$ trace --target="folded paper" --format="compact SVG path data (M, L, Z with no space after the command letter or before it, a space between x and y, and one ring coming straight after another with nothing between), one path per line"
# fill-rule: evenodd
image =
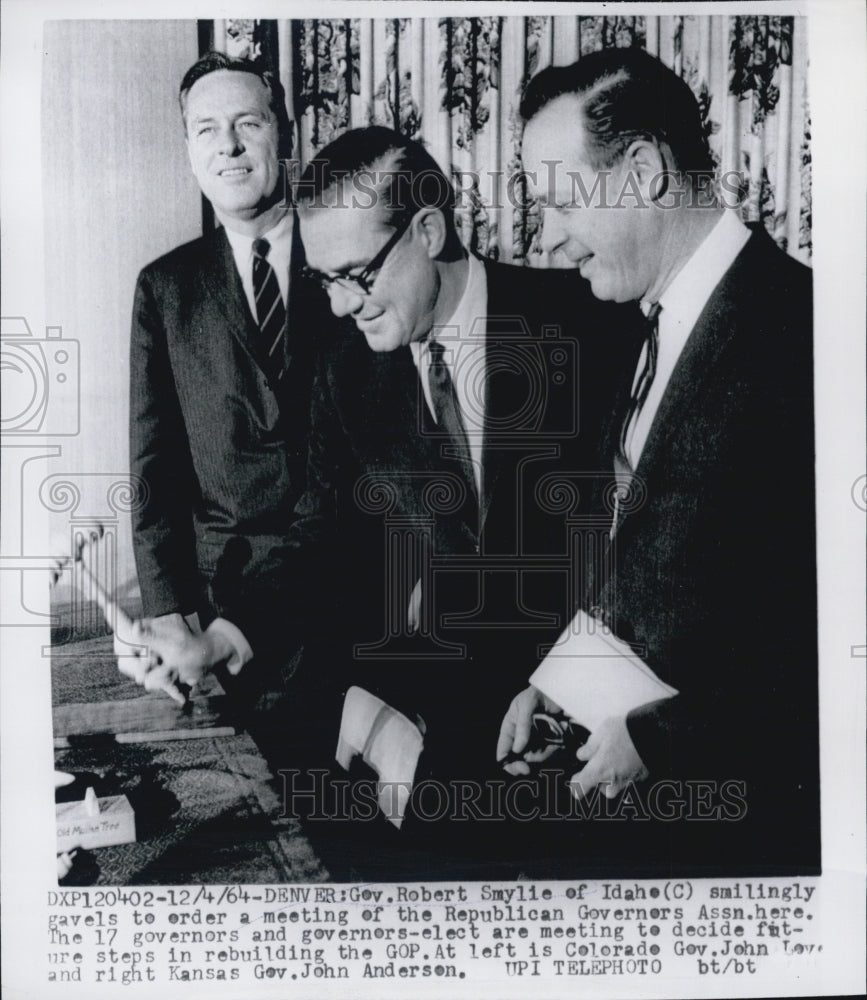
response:
M347 692L344 703L336 759L343 768L348 770L353 757L359 755L378 774L377 799L380 810L391 823L399 829L402 825L412 789L418 760L423 746L423 737L418 727L405 716L374 695L354 685Z
M569 626L530 678L530 683L558 705L571 717L592 733L606 717L626 715L631 710L647 703L676 695L677 690L666 684L636 655L632 647L604 629L603 625L580 610Z

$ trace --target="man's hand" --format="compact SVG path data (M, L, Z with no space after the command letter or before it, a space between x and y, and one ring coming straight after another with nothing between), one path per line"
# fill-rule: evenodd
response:
M208 631L196 634L186 628L179 630L174 623L168 623L158 619L141 623L142 642L148 645L152 667L150 673L160 669L172 671L182 683L192 686L199 682L212 667L228 658L232 651L219 642L217 637Z
M529 763L536 764L542 762L555 751L557 747L551 747L538 751L526 751L532 728L533 714L538 711L559 712L560 708L537 689L530 686L513 699L502 723L498 740L496 756L498 761L502 761L505 770L512 775L528 775L530 771Z
M163 644L170 642L180 648L193 636L182 615L175 613L152 619L128 622L126 627L115 632L114 648L120 672L129 677L148 691L161 690L183 706L187 699L175 684L179 679L177 670L165 664L159 652L152 647L151 638L155 635L161 636Z
M222 634L210 629L203 633L192 632L181 615L173 614L153 619L146 619L132 623L132 635L119 637L126 642L144 647L134 656L119 656L118 663L119 669L149 691L161 690L183 705L186 699L177 687L178 681L191 687L201 680L211 667L230 658L235 651Z
M117 622L114 637L114 654L117 658L117 667L120 672L142 686L147 691L163 691L182 706L187 700L175 685L177 675L165 670L159 657L152 655L148 644L147 635L155 626L165 633L175 632L180 642L190 631L182 616L177 613L139 621L131 621L125 617Z
M645 780L649 774L629 735L625 717L609 717L592 733L587 741L577 752L577 759L587 762L583 770L575 774L570 782L573 793L578 800L584 797L597 785L601 784L606 797L611 799L624 790L630 782Z

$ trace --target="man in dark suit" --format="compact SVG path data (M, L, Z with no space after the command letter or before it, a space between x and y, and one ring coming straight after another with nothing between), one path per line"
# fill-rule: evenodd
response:
M714 171L697 104L688 86L659 61L639 50L610 50L537 75L525 94L523 158L544 210L543 246L570 259L602 300L639 301L648 318L645 347L626 374L604 444L615 497L607 552L590 570L583 609L626 642L657 675L679 693L605 719L578 754L585 767L575 777L576 796L629 796L642 795L642 812L660 824L634 822L633 862L703 866L705 871L807 871L818 869L818 752L811 273L775 246L761 226L751 231L716 199L707 177ZM532 713L542 706L542 694L532 686L515 699L502 727L499 754L525 752ZM580 707L581 692L546 666L532 678L555 703ZM507 765L516 774L529 770L520 762Z
M285 201L279 161L289 152L291 130L279 81L250 63L210 52L190 68L180 86L180 100L191 167L221 226L213 232L176 249L142 269L136 289L131 336L130 446L132 471L143 483L144 502L133 513L134 551L149 633L182 638L188 634L187 618L197 613L202 629L235 602L245 580L287 532L304 485L311 375L310 346L327 314L323 295L301 276L303 253L294 216ZM262 688L275 684L276 662L260 656L231 692L236 705L252 705Z
M593 468L605 405L614 391L617 345L629 338L624 319L633 311L597 302L577 274L514 267L468 257L456 235L452 186L422 145L386 128L373 127L346 132L317 155L298 184L298 215L308 260L339 318L353 321L319 358L314 388L307 490L297 509L298 519L265 572L231 618L256 650L263 625L277 615L288 636L301 633L312 609L306 581L311 568L326 566L341 607L330 664L347 663L346 680L374 691L424 729L430 770L443 777L497 770L488 737L505 710L513 683L538 662L542 645L556 638L570 609L566 510L546 487L553 470Z

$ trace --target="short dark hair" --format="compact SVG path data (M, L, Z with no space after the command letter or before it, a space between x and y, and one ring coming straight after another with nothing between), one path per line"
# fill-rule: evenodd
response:
M265 70L253 61L229 56L224 53L216 51L209 51L200 57L186 72L181 82L178 95L182 117L186 128L186 109L187 97L194 84L205 76L217 71L226 70L251 74L260 80L268 93L268 104L277 121L280 142L279 157L285 158L291 155L293 132L287 109L285 91L277 76L269 70Z
M535 76L526 88L520 107L521 118L527 123L556 97L571 93L580 99L584 130L591 167L601 169L612 166L636 139L646 139L666 144L674 157L676 170L695 177L711 175L715 169L698 102L688 84L661 61L639 48L612 48L591 53L569 66L547 68Z
M454 215L456 199L454 188L443 171L422 143L385 126L369 126L348 130L323 148L307 165L296 186L296 200L301 204L320 201L325 192L368 171L373 172L376 166L389 160L389 167L381 182L373 181L379 202L389 208L388 224L396 229L411 218L421 208L438 208L445 218L446 241L440 256L445 261L455 260L465 254L456 229Z

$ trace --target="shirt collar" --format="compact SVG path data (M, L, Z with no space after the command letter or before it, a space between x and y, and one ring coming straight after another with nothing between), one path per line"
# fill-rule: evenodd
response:
M287 211L268 232L259 237L255 237L235 232L226 227L226 234L236 260L247 260L252 254L252 245L255 239L266 239L273 250L291 243L293 224L293 215L292 211Z
M420 359L427 348L429 340L437 338L440 331L447 331L443 338L444 342L456 335L462 339L468 339L473 331L484 336L484 325L480 329L476 324L480 317L486 317L487 285L485 267L479 259L470 254L468 261L468 270L466 283L461 297L451 317L445 322L434 326L426 339L412 342L410 346L414 362L418 367ZM448 364L452 356L448 351L445 356Z
M669 323L674 320L691 330L713 292L748 240L751 233L735 212L727 209L697 249L672 280L659 299L661 310L660 319ZM643 301L640 306L646 314L651 304Z
M484 268L480 260L471 255L468 259L467 281L461 297L452 315L446 323L440 324L431 331L431 337L437 337L438 328L456 328L458 336L462 339L468 339L474 331L474 325L477 319L485 315L484 311L479 311L476 307L481 297L486 296L486 276Z

